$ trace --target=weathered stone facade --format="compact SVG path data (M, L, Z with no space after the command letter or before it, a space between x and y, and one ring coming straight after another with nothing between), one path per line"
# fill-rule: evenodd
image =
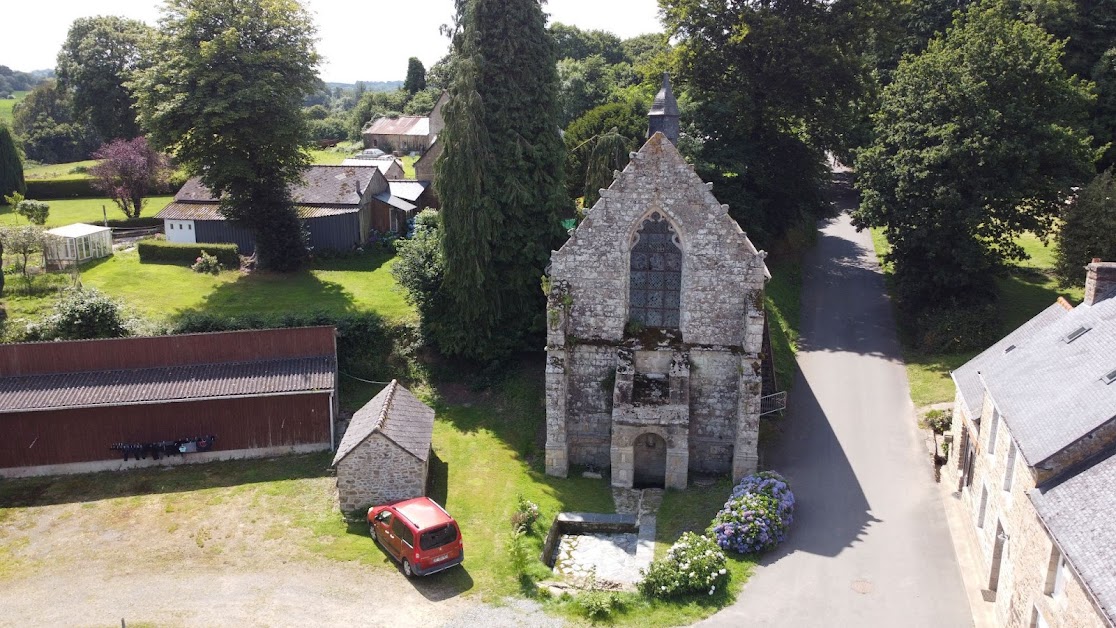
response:
M374 433L362 442L337 464L336 469L340 508L344 512L367 508L371 505L418 497L425 495L425 489L429 460L419 460L379 433Z
M549 276L546 384L547 404L546 470L551 475L566 476L570 464L611 467L613 486L658 485L684 489L690 471L729 473L737 479L756 470L761 387L764 283L768 277L763 252L757 251L741 229L665 136L657 132L632 158L560 250L552 254Z

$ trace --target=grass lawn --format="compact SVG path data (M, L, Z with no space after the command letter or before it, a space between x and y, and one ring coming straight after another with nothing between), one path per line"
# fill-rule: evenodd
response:
M106 213L109 220L126 218L124 214L112 200L107 198L81 198L79 199L61 199L46 201L50 206L46 227L56 227L80 222L92 224L101 224ZM153 216L173 200L173 196L154 196L146 200L141 216L148 217ZM13 208L7 205L0 205L0 225L27 225L26 219L14 213Z
M25 168L24 173L25 179L34 180L73 180L89 178L89 174L85 172L74 172L78 168L89 168L97 164L99 160L84 160L86 161L71 162L59 164L46 164Z
M16 91L12 94L15 98L7 99L0 99L0 123L10 126L13 120L13 115L12 111L15 104L23 100L30 91Z
M1006 335L1053 303L1061 296L1076 304L1083 300L1082 288L1060 288L1050 271L1053 265L1053 249L1031 234L1025 234L1018 240L1030 257L1010 269L1007 276L996 279L1000 294L999 307L1002 319L1001 334ZM904 346L903 351L910 383L912 399L916 407L953 400L955 391L949 372L959 367L980 352L978 351L948 354L927 354ZM871 234L877 257L885 254L889 247L881 229L872 229ZM890 268L884 264L884 273L890 273Z

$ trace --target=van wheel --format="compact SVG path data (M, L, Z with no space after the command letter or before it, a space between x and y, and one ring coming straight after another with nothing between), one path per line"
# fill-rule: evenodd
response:
M402 566L404 573L406 577L411 578L415 576L414 572L410 563L408 560L404 559L402 562Z
M374 523L369 525L370 536L375 543L379 543L378 535Z

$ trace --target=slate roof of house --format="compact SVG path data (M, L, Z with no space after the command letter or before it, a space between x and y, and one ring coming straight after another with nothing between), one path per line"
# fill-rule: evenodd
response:
M341 166L319 165L311 166L305 169L302 180L292 188L291 195L297 205L359 205L361 193L366 189L377 168L373 163L360 166ZM217 203L219 199L215 198L207 187L202 184L199 178L195 177L188 181L175 196L175 202Z
M162 220L225 220L224 216L219 212L219 204L215 202L207 203L183 203L175 202L168 205L154 216ZM355 213L360 210L357 205L343 206L321 206L299 205L295 207L299 218L304 219L338 215Z
M1031 466L1037 465L1116 416L1116 383L1107 383L1103 376L1116 370L1116 297L1110 297L1088 305L1082 304L1056 317L1048 308L1025 326L1034 324L1028 333L1021 334L988 359L979 364L979 377L999 409L1022 454ZM962 381L968 381L971 369L968 364L960 370ZM1071 342L1066 341L1070 334L1079 329L1088 330ZM1015 348L1005 353L1004 349L1013 344Z
M1032 490L1029 496L1039 516L1110 622L1116 620L1116 546L1116 492L1116 450L1111 450L1084 469L1053 486Z
M337 361L331 356L320 356L235 363L200 364L176 366L29 375L0 378L0 412L34 411L77 406L107 406L156 401L175 401L204 398L303 392L329 391L333 389Z
M385 388L363 407L355 413L342 439L332 464L338 463L375 432L379 432L400 447L422 461L426 461L429 455L435 416L434 410L419 400L396 380L392 380Z
M409 180L390 180L388 181L391 194L407 201L413 203L419 198L429 185L429 182L425 182Z
M980 374L1007 356L1004 351L1007 347L1020 345L1033 339L1036 333L1068 313L1068 309L1057 301L993 345L951 373L968 416L975 421L979 419L983 407L984 389Z
M375 158L368 158L354 157L343 160L341 166L355 166L359 167L370 166L376 166L386 178L391 168L399 163L395 157L389 155ZM399 168L402 169L401 163Z
M401 135L426 136L430 135L429 118L425 116L399 116L395 118L382 117L374 121L368 128L363 131L363 135Z

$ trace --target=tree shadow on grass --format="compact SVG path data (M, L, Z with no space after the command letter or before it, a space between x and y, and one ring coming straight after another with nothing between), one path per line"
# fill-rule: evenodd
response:
M331 474L332 452L319 452L311 454L295 455L263 459L225 461L138 469L121 472L115 471L86 474L9 479L0 481L0 508L31 507L102 500L123 497L184 492L257 483L325 477Z
M336 314L349 314L358 312L354 296L339 284L323 281L310 272L306 270L288 274L260 272L242 275L236 281L219 285L203 298L202 303L198 307L180 311L180 315L192 312L230 316L275 316L285 314L299 314L326 311Z

